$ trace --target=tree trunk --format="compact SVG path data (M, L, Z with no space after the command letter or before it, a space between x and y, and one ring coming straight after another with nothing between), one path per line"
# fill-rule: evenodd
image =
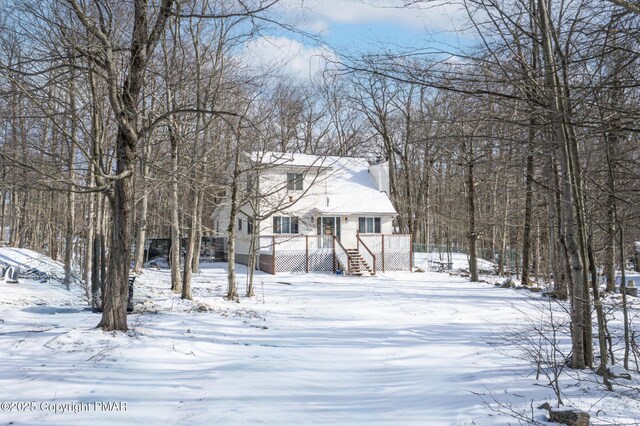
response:
M202 242L203 234L202 219L204 199L204 191L200 190L197 195L198 199L198 205L196 221L196 238L194 244L194 254L193 259L191 263L191 267L192 273L197 274L199 271L200 257Z
M178 146L174 129L170 130L171 148L172 173L171 184L171 245L170 256L171 278L171 290L179 294L182 289L181 273L180 268L181 246L179 214L179 199L178 176Z
M70 6L86 30L99 41L104 52L103 63L99 64L105 71L109 100L118 125L118 130L115 147L116 155L116 172L118 176L113 185L113 193L110 198L112 208L111 235L111 246L109 250L109 276L105 284L103 316L99 326L105 331L118 330L127 330L126 308L127 304L132 225L132 210L134 199L133 178L136 156L136 148L139 136L138 121L138 100L143 87L149 59L162 34L173 5L173 0L163 0L159 8L154 22L149 25L149 3L145 0L133 0L134 9L129 50L129 57L126 64L119 70L119 61L113 53L116 42L110 33L103 32L103 26L95 24L76 1L69 1ZM120 71L124 71L124 80L117 77Z
M579 160L578 140L575 132L569 79L567 71L568 65L564 56L560 55L563 65L563 78L562 95L558 99L563 111L564 123L567 137L572 185L573 194L575 202L576 227L579 253L582 260L583 267L582 271L583 295L582 305L584 326L583 331L585 363L587 367L593 367L593 347L591 301L587 264L587 247L586 214L585 210L586 196L582 179L582 167Z
M66 213L65 240L64 263L64 285L68 290L73 280L73 259L74 237L75 213L75 194L70 188L66 195L67 212ZM70 168L69 173L69 178L73 180L73 163L72 154L70 154L69 164Z
M86 243L84 249L84 263L83 280L87 288L91 288L93 265L93 258L92 254L95 235L95 212L96 214L95 200L96 196L93 194L88 194L87 219L87 226L85 235ZM89 166L89 176L87 180L89 185L92 186L95 184L93 174L92 166Z
M551 115L552 126L557 143L558 156L562 173L562 204L564 239L567 252L571 259L572 305L572 347L573 351L572 366L577 369L584 369L586 365L586 356L584 344L584 337L586 324L584 314L585 285L584 280L584 266L579 244L579 232L575 209L577 201L573 192L575 182L573 182L571 152L565 132L565 123L562 115L564 109L560 102L560 86L553 51L551 36L552 31L547 10L547 3L543 0L538 0L539 18L541 26L542 46L544 62L546 88Z
M144 138L144 146L142 150L143 154L140 159L140 174L138 175L142 193L137 218L137 225L136 248L134 256L134 266L133 271L139 274L144 266L145 259L144 255L146 239L147 225L149 189L146 181L149 174L149 167L148 160L151 149L149 138Z
M238 193L240 182L240 147L238 146L235 153L233 176L231 184L231 200L228 230L228 286L227 299L232 300L236 300L239 298L235 271L235 248L236 232L237 228L236 221L238 213Z
M533 203L533 185L534 163L534 156L533 148L535 132L534 126L536 121L532 119L530 125L528 146L527 150L526 171L524 224L522 254L522 277L521 282L523 286L528 286L530 282L529 276L530 274L530 268L531 230Z
M195 243L197 236L197 214L199 206L199 200L198 191L194 189L193 191L193 196L190 225L183 272L182 298L185 299L192 300L191 281L193 259L195 255Z
M478 281L477 254L477 248L476 246L478 237L475 224L476 222L475 195L474 170L474 163L475 163L472 138L469 138L467 145L466 143L467 153L467 193L468 215L468 233L467 235L469 243L469 263L470 279L473 283Z
M135 259L133 271L138 274L139 274L144 266L145 259L144 257L146 241L148 206L148 193L146 189L143 189L143 194L140 201L140 207L138 213L137 233L136 240L136 248L134 258Z
M608 358L606 332L606 320L604 314L599 292L597 273L593 251L591 235L590 235L587 243L587 247L589 260L589 268L591 276L591 285L594 297L594 303L596 314L598 329L598 338L600 358L600 364L597 371L601 375L607 380L607 368Z
M93 196L96 198L96 216L95 214L92 227L96 230L94 238L92 242L92 261L91 284L91 305L95 308L102 308L102 303L101 302L102 298L100 293L101 287L101 256L100 258L102 239L102 211L99 195L97 194Z
M0 241L6 241L5 222L6 212L6 207L7 191L3 188L0 192L1 197L2 195L1 205L1 209L0 230L1 234ZM6 178L3 170L2 182L4 183Z
M101 234L99 251L100 271L100 282L99 282L101 298L101 307L104 307L105 291L107 279L108 259L108 249L107 251L109 237L113 234L109 232L108 226L109 216L108 217L107 198L102 196L101 203L101 213L100 220Z
M571 272L565 268L566 261L565 256L565 251L561 245L563 239L561 207L561 192L555 157L550 155L548 167L548 190L549 235L552 257L550 260L553 270L554 280L554 293L559 300L567 300L568 294L567 282L570 278L570 274L565 274L565 270Z
M615 225L614 227L615 219L614 215L615 203L615 196L610 189L615 185L609 179L608 183L609 189L609 194L607 198L607 220L605 238L605 248L604 271L606 278L606 292L615 293Z
M73 183L75 179L75 161L77 122L74 71L72 71L68 82L68 91L70 114L69 130L70 134L70 140L68 140L67 165L68 171L69 187L66 196L67 206L65 238L64 271L64 285L68 290L73 279L73 263L75 220L75 194L73 191ZM69 55L70 59L73 56Z
M128 283L130 263L131 233L132 227L131 218L134 199L133 182L133 175L135 166L136 150L136 140L119 128L116 144L117 166L117 174L126 174L115 182L112 200L112 242L109 255L109 275L105 285L103 314L99 327L106 331L118 330L123 331L128 330L126 313L128 293Z
M607 117L605 137L605 152L608 172L607 177L607 216L605 250L605 263L604 267L606 275L606 290L612 293L616 291L615 278L615 247L616 239L615 235L616 217L617 212L616 203L616 192L615 169L616 155L620 132L620 117L618 112L620 108L620 102L623 95L620 85L619 77L620 69L620 59L616 58L612 72L611 95L611 104L610 109L605 112ZM616 41L614 34L613 43L615 47Z
M629 321L628 306L626 290L625 258L624 249L624 229L619 220L617 220L619 231L619 237L618 246L620 254L619 262L619 266L621 270L621 280L620 289L622 300L622 305L624 329L624 351L623 366L627 371L629 368L630 342L630 332Z
M246 296L251 297L255 296L254 285L254 275L256 264L257 250L258 230L255 224L258 222L254 222L254 228L253 234L251 235L249 260L248 262Z

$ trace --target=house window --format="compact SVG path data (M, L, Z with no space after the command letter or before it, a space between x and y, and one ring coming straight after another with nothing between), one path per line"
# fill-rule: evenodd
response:
M299 173L287 173L287 190L292 191L298 191L303 190L303 174Z
M359 217L359 233L381 233L381 217Z
M279 216L273 216L273 234L299 234L298 218L297 217Z
M242 218L238 218L238 227L237 225L238 232L242 232Z
M250 235L254 233L254 219L250 218L247 221L247 234L251 234Z

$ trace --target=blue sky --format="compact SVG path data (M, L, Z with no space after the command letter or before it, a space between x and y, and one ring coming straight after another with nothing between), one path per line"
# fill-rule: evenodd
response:
M302 30L319 36L319 43L293 34L281 33L266 35L250 44L247 49L252 62L266 65L271 62L277 62L283 71L304 80L322 65L321 56L330 56L354 55L385 50L438 47L442 49L452 50L461 43L466 43L464 37L460 38L460 29L464 22L464 15L457 7L449 5L432 5L426 8L423 4L409 8L401 8L402 0L282 0L279 5L281 17Z
M395 0L306 0L304 4L316 14L309 13L305 15L312 26L323 28L322 32L328 44L337 49L360 50L367 51L381 44L396 45L400 47L423 47L425 43L448 40L460 25L462 16L459 10L451 6L426 6L400 7L403 1Z

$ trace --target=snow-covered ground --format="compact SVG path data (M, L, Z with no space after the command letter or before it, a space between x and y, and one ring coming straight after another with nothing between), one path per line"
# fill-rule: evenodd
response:
M555 398L544 380L536 382L533 367L519 355L513 332L524 322L522 310L533 315L548 302L538 294L501 288L439 273L395 273L369 277L349 277L326 274L256 274L256 297L236 303L224 300L226 273L225 264L205 264L195 279L193 302L183 301L169 290L169 273L165 270L146 270L136 283L136 313L129 315L129 333L107 333L95 328L100 316L85 309L81 291L65 291L60 285L25 281L18 284L0 283L0 401L22 403L2 406L1 423L78 425L95 424L217 424L466 425L526 424L505 412L512 410L541 422L546 417L536 405ZM569 377L564 384L564 401L592 411L592 420L618 424L637 422L640 418L639 403L604 392L592 373L582 373L579 387L577 377ZM124 402L115 408L106 403Z

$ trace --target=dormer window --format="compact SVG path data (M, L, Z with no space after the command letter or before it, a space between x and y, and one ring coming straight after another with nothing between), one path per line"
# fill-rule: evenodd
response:
M287 173L287 190L290 191L302 191L303 189L303 174L301 173Z

